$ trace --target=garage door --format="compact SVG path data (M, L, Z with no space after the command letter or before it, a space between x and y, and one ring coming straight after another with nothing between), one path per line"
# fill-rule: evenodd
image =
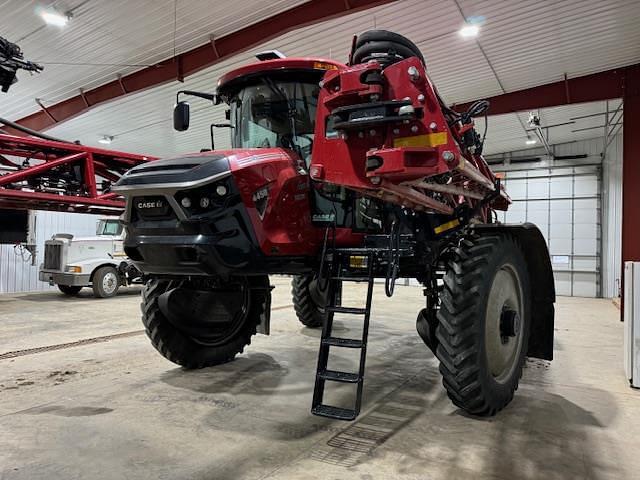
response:
M600 166L581 166L574 167L504 172L504 181L507 191L514 201L507 214L500 213L498 218L508 223L532 222L540 228L549 246L555 278L557 295L596 297L601 295L600 288L601 217L600 202Z

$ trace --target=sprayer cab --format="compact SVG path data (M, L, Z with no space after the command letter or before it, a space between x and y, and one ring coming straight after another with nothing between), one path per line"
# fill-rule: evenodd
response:
M258 148L285 148L296 153L309 164L314 135L320 82L327 70L337 70L346 66L330 60L306 58L285 58L278 54L265 52L256 56L262 61L231 71L219 79L215 94L185 90L178 92L174 114L174 128L180 132L189 128L190 107L188 102L180 100L181 95L195 96L210 101L214 104L226 103L228 107L225 114L227 123L213 123L210 128L230 128L231 147L235 149Z

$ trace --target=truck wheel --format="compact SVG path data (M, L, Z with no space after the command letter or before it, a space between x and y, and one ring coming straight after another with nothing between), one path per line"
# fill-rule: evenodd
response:
M142 293L142 320L152 344L160 354L172 362L189 369L197 369L229 362L248 345L264 315L268 314L270 303L270 290L267 276L253 276L240 279L221 288L201 290L186 282L151 279L145 286Z
M292 281L292 293L295 312L299 320L304 326L312 328L322 327L326 314L324 306L327 301L318 289L317 281L315 275L295 275Z
M491 234L469 238L462 241L448 261L437 319L436 335L438 344L436 350L445 389L453 403L469 413L482 416L493 416L511 401L521 376L528 343L531 316L530 287L529 275L521 247L511 235Z
M109 298L115 296L119 290L120 280L116 269L111 266L105 266L98 269L93 275L92 286L94 295L99 298Z
M80 286L63 285L57 284L59 290L66 295L70 296L77 295L80 291L83 288Z

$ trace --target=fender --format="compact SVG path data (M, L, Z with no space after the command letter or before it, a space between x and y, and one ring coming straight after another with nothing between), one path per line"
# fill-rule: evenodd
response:
M474 224L473 229L481 232L494 231L509 233L517 239L526 253L525 257L530 274L532 302L532 321L527 356L547 360L553 360L554 320L554 303L556 298L553 272L548 249L544 238L537 226L531 223L521 224Z
M93 268L90 274L90 281L93 282L93 278L98 269L99 269L106 266L110 266L118 270L119 266L118 262L114 260L115 261L107 261L101 260L101 263L100 263ZM83 262L80 262L78 264L82 266ZM88 260L90 261L85 262L83 263L89 263L92 261Z

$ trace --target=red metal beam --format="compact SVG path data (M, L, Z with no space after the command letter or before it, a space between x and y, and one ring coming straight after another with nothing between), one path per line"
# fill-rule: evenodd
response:
M214 45L210 42L157 64L116 79L108 83L53 105L17 121L28 128L41 131L81 114L93 107L127 94L133 93L186 77L264 42L298 28L396 1L392 0L312 0L228 35L216 38ZM20 134L14 130L7 128L10 133Z
M638 206L640 199L639 189L640 183L640 136L637 132L640 128L640 70L637 70L627 78L623 99L624 104L623 131L623 171L622 182L623 186L622 225L622 273L624 273L624 261L640 261L640 210Z
M23 191L21 190L7 190L2 190L0 197L0 205L5 198L16 199L20 199L35 203L50 202L57 204L65 203L72 207L95 206L109 207L114 209L123 210L125 205L125 201L109 200L110 197L102 198L100 196L92 198L68 195L60 195L52 193Z
M579 77L564 79L560 81L486 98L490 103L489 115L495 115L563 105L605 100L624 97L625 87L633 78L637 78L640 68L640 64L637 64ZM454 106L455 110L461 112L466 111L473 102L468 102Z

